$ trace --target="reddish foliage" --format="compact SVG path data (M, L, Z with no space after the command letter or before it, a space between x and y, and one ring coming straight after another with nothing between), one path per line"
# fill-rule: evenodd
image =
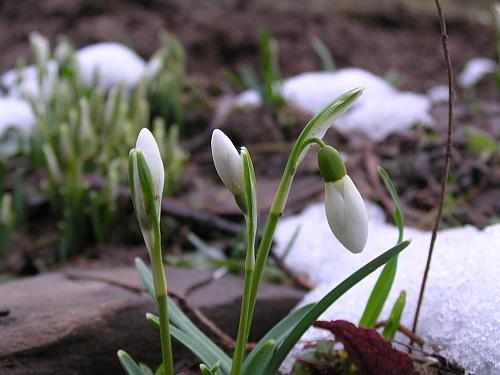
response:
M349 322L340 320L334 321L317 321L314 325L315 327L329 330L335 335L335 339L343 344L352 362L358 369L360 375L418 375L418 373L413 367L412 361L408 355L393 348L391 344L382 337L373 329L360 328Z

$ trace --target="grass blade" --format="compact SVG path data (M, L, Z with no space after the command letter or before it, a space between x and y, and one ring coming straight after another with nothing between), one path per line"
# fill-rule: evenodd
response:
M133 359L129 354L122 350L119 350L117 354L121 365L128 375L145 375L139 366Z
M173 337L179 342L192 352L199 360L205 363L208 367L213 367L220 363L221 367L223 367L222 363L219 357L217 352L211 347L206 345L202 342L194 339L189 335L175 326L170 325L170 332ZM146 317L150 324L159 329L159 321L158 316L147 312ZM229 373L230 368L228 369L223 369L225 373Z
M271 340L275 341L276 346L280 345L290 333L293 327L308 314L315 304L309 304L292 312L284 318L271 329L257 344L247 357L243 365L242 370L242 375L252 375L253 373L249 372L249 369L254 368L253 362L258 361L261 357L260 352L265 349L265 345Z
M371 273L394 257L407 247L411 243L408 241L403 241L373 260L368 263L343 281L318 302L314 306L309 312L293 329L275 353L270 364L265 373L267 375L274 375L278 370L281 364L306 331L330 306L355 285Z
M383 336L390 339L393 339L399 327L402 315L406 302L406 293L403 289L400 294L394 305L389 318L384 325Z
M371 293L358 326L367 327L374 327L380 316L393 284L397 270L398 258L397 255L385 265ZM404 234L404 220L400 201L394 185L388 173L383 168L379 166L378 170L379 174L385 185L391 197L394 204L394 209L393 218L395 223L398 227L399 233L397 243L402 241Z
M191 340L205 346L210 347L210 350L217 354L217 356L221 363L221 367L227 374L230 370L231 366L231 360L227 354L200 330L184 313L173 301L169 296L167 300L171 325L178 329L189 336ZM155 298L154 288L153 284L152 275L148 268L140 258L136 258L135 262L136 268L150 295Z

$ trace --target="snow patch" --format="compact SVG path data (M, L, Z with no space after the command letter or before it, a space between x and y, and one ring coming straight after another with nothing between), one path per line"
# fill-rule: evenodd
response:
M30 106L26 101L14 98L0 98L0 137L10 128L15 128L26 134L29 133L35 124L35 116Z
M433 87L427 91L427 95L433 103L438 103L447 102L449 97L449 89L447 85L439 85Z
M58 66L56 62L52 60L50 60L47 65L47 77L41 85L39 83L38 67L31 65L26 67L19 73L16 68L9 70L2 74L0 79L1 85L7 90L7 96L14 98L30 97L38 98L42 93L46 96L50 95L54 83L57 75Z
M500 274L497 269L500 264L500 223L481 231L471 226L442 230L438 235L417 333L424 338L428 345L433 345L440 349L443 355L458 362L470 373L485 375L500 374L500 337L497 332L500 325ZM299 215L283 219L278 226L276 236L278 246L276 251L279 256L299 225L301 229L293 248L285 262L296 271L307 276L316 288L306 295L301 305L320 299L333 287L363 265L394 245L397 238L397 228L386 222L382 210L368 201L367 206L369 218L369 233L367 245L362 254L354 255L342 247L332 234L327 223L323 204L314 204ZM411 245L401 253L395 282L381 317L387 318L393 305L401 290L407 290L407 303L402 319L403 325L411 326L430 240L430 233L406 227L405 237L412 240ZM358 284L339 300L323 315L322 319L344 319L357 323L380 272L379 270ZM328 336L326 332L312 328L304 335L303 340L314 340Z
M146 63L139 55L129 48L119 43L104 42L87 46L77 51L75 55L78 62L80 78L85 85L92 85L95 74L97 73L99 78L99 86L104 89L125 84L130 87L135 86L139 81L145 72Z
M473 87L486 75L494 72L496 67L496 62L493 60L485 58L473 58L467 62L464 68L458 77L458 81L461 86L465 88Z
M367 71L356 68L347 68L332 72L311 72L303 73L285 80L282 85L284 97L291 103L303 110L312 114L319 112L324 106L345 92L357 87L365 88L363 93L347 113L338 120L336 128L340 131L347 131L356 130L364 133L374 140L378 141L385 138L392 133L410 128L416 124L430 124L432 119L429 113L432 101L426 96L408 92L401 92L392 87L383 79ZM254 106L260 105L261 101L256 92L250 90L241 94L236 101L237 105Z

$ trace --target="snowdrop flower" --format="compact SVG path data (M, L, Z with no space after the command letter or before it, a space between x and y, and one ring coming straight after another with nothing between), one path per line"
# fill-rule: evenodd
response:
M335 236L347 249L353 253L360 253L366 244L368 231L368 220L365 206L362 197L351 179L346 173L345 166L341 157L337 150L329 146L323 146L318 155L318 162L321 174L325 182L325 204L327 220L332 231Z
M35 61L38 66L45 67L49 60L50 50L48 39L44 37L38 32L32 32L29 37L31 45L33 49L35 57Z
M164 169L158 146L151 132L144 127L140 132L136 142L136 147L130 151L129 158L129 182L131 190L133 203L144 238L149 251L151 252L154 242L154 229L153 225L159 225L161 201L164 183Z
M215 129L212 134L211 145L213 159L217 173L228 190L236 197L242 194L243 190L243 167L241 155L240 155L231 141L221 130Z

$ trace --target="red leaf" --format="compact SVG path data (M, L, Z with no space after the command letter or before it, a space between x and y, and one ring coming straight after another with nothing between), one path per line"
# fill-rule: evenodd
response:
M391 344L382 337L373 329L360 328L349 322L340 320L334 321L318 321L313 325L318 328L329 330L335 335L335 339L343 344L348 354L350 359L356 366L360 375L418 375L418 373L413 367L412 361L408 355L393 348Z

